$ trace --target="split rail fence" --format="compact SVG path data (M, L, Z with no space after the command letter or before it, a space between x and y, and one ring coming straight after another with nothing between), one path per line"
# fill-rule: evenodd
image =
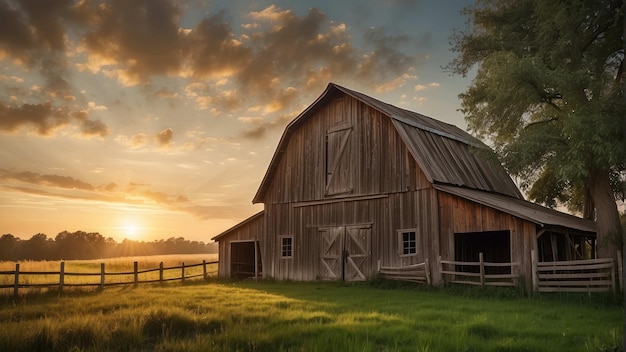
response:
M217 270L208 272L206 267L213 264L217 267L217 261L208 262L204 260L200 264L188 264L182 263L178 266L165 267L162 261L158 268L138 270L138 262L133 262L133 271L123 272L106 272L104 263L100 263L100 272L65 272L65 262L61 262L59 271L20 271L20 263L15 263L15 270L9 271L0 271L0 277L13 276L12 284L2 284L2 282L8 282L12 280L0 280L0 289L13 289L13 294L17 299L20 289L31 289L36 288L57 289L61 294L66 287L87 287L103 289L110 286L131 285L137 286L146 283L162 283L170 281L179 281L183 282L188 279L201 278L206 281L210 274L217 274ZM51 276L58 277L55 281L42 282ZM81 277L81 280L68 280L69 277ZM176 271L180 274L170 274ZM202 271L195 269L201 267ZM33 281L38 283L31 283Z
M616 272L613 260L608 258L568 261L546 262L538 262L536 252L532 252L533 291L538 292L616 292L617 287L616 280ZM621 254L618 250L618 269L619 273L618 278L620 287L623 291L623 272Z
M442 260L440 255L438 258L439 271L444 284L450 283L480 286L493 286L514 287L519 284L519 270L513 270L520 267L520 262L504 263L499 263L485 262L482 251L479 255L479 262L467 262ZM487 273L487 268L506 268L499 270L508 271L508 273Z

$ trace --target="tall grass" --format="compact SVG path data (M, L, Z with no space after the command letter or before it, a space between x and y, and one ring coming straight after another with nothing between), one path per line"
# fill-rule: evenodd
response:
M18 304L6 303L0 307L0 351L150 351L154 350L165 351L618 351L621 341L622 307L616 304L602 303L590 305L589 297L578 302L571 300L561 301L550 296L536 298L494 297L471 298L444 290L422 289L384 289L363 285L344 285L336 283L300 283L240 282L122 288L108 289L101 293L85 293L66 296L46 295L30 296Z
M209 262L217 261L217 254L189 254L187 255L167 255L112 258L92 260L73 260L64 262L66 273L83 273L100 274L101 263L105 264L105 273L132 273L134 269L134 262L138 262L138 270L157 269L162 261L164 268L180 266L183 262L187 265L201 263L203 259ZM60 272L60 261L20 261L20 272ZM20 274L20 284L49 284L58 285L60 279L58 274ZM100 276L78 276L66 275L64 279L65 284L100 284ZM133 274L127 275L112 275L106 276L106 283L132 282L134 278ZM139 274L138 281L153 280L159 280L159 272L152 272ZM0 274L0 285L14 285L14 275ZM164 270L164 279L181 277L181 269ZM203 267L199 266L185 269L185 276L203 274ZM15 271L15 262L0 262L0 271ZM47 290L44 288L19 288L22 293L37 293ZM217 264L207 265L207 273L217 272ZM0 295L7 295L12 294L12 288L0 289ZM85 290L84 286L72 289Z

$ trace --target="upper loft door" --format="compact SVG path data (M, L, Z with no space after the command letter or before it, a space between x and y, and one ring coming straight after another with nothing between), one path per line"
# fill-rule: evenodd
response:
M326 180L325 195L329 196L332 195L347 194L353 192L353 169L350 142L352 131L352 127L345 127L333 130L327 132L326 141Z

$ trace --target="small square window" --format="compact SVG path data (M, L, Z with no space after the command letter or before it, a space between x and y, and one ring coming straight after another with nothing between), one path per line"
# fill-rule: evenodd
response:
M409 256L417 254L417 238L415 230L398 230L399 250L401 256Z
M292 257L292 248L293 238L291 237L282 237L281 246L281 257L285 258L289 258Z

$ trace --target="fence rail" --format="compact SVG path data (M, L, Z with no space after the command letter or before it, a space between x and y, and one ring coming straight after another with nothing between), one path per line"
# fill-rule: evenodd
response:
M485 262L482 251L479 255L479 262L466 262L442 260L440 255L438 258L438 265L441 276L444 283L450 283L483 286L497 286L514 287L518 285L519 275L512 269L520 266L520 262L504 263L499 263ZM500 274L486 274L486 268L493 268L491 267L508 268L510 273ZM459 271L458 266L470 267L471 268L475 267L477 272ZM448 266L453 266L455 269L448 269Z
M533 275L533 287L535 292L603 292L616 291L615 265L612 259L608 258L583 260L569 261L539 262L535 253L532 254Z
M207 265L217 264L217 261L208 262L204 259L202 263L194 264L188 264L182 263L178 266L165 267L162 261L158 268L138 270L138 262L133 262L133 271L121 272L106 272L105 267L105 263L100 263L100 272L69 272L65 271L65 262L61 262L59 271L20 271L20 263L15 263L15 270L7 271L0 271L0 276L13 276L13 284L0 284L0 289L13 289L13 294L17 299L20 289L39 288L57 288L61 294L65 287L98 287L101 289L112 286L131 285L137 286L144 283L161 283L171 281L179 281L183 282L188 279L200 278L201 277L206 281L208 277ZM33 276L38 277L44 276L43 281L49 276L56 276L59 278L54 281L39 283L29 283L24 278L32 278ZM67 277L80 277L99 278L98 282L68 282ZM165 277L164 273L168 271L174 271L179 270L179 276ZM124 276L121 281L107 281L107 278ZM202 267L202 272L190 274L190 269ZM148 278L152 273L158 273L158 278ZM217 273L217 269L216 271L210 273Z
M378 271L380 276L385 279L403 281L423 283L429 285L431 284L430 268L428 259L423 263L399 267L391 267L381 266L380 260L378 264Z

